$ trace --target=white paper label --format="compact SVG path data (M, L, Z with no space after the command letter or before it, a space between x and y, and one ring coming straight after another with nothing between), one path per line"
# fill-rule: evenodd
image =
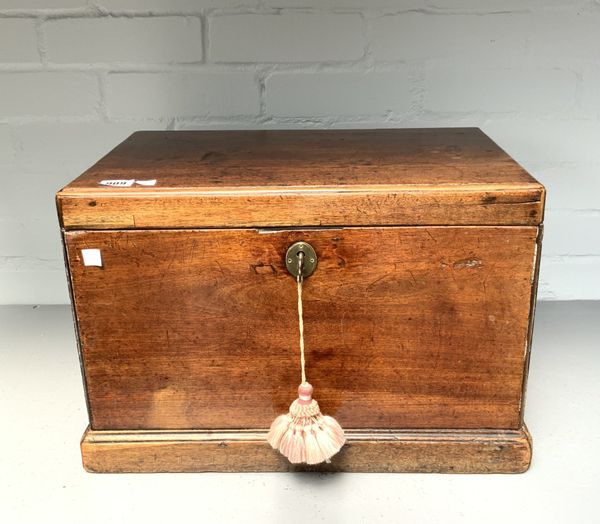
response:
M102 260L101 251L98 249L82 249L81 251L84 265L89 266L102 267Z
M116 187L131 187L135 184L143 186L152 186L156 185L157 179L147 180L123 179L115 179L113 180L103 180L98 183L101 185Z
M100 185L110 186L117 187L129 187L133 185L135 181L136 180L132 179L127 180L122 179L120 180L104 180L100 181Z

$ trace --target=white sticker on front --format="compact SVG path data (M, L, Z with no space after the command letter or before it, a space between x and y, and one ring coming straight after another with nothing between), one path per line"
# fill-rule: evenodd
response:
M84 265L89 266L102 267L102 260L101 251L98 249L82 249L81 251Z
M135 181L134 179L130 179L126 180L124 179L120 179L122 180L103 180L99 182L100 184L101 185L117 187L129 187L133 185Z

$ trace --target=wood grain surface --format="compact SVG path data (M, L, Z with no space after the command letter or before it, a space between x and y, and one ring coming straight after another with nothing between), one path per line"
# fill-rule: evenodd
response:
M319 254L318 268L305 284L305 313L308 375L322 409L348 428L497 428L518 430L522 425L521 410L538 227L394 227L291 230L84 231L65 234L92 426L94 430L139 429L267 428L275 416L287 410L299 381L296 310L294 281L283 265L286 248L298 239L310 242ZM80 258L82 248L101 249L104 267L84 267Z
M330 472L341 471L366 472L489 473L521 473L528 469L531 458L531 439L525 427L511 431L491 430L453 431L347 431L348 442L329 464L314 466L294 466L266 443L266 433L257 431L235 432L202 431L188 432L117 432L87 431L81 444L84 467L91 472L192 472L311 471Z
M478 128L437 128L430 129L209 131L141 131L135 133L69 185L67 190L96 189L99 181L105 178L147 178L160 177L160 186L177 189L238 187L264 188L277 187L342 187L358 185L386 185L402 183L411 185L508 184L540 186L531 176Z
M139 132L134 134L81 176L58 193L57 202L62 226L66 229L105 229L354 225L539 225L543 218L544 188L482 132L475 128L401 129L313 131L235 131ZM104 187L98 183L105 179L157 179L155 187L134 186L126 188Z

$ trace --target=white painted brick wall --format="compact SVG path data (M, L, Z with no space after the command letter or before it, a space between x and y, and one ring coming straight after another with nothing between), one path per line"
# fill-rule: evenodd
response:
M581 105L583 110L591 112L600 113L600 69L596 61L595 67L591 67L583 71L582 75L581 90L582 88ZM598 57L600 57L600 49L598 52Z
M143 14L148 12L155 13L173 12L174 13L197 13L206 8L232 8L256 7L260 4L260 0L99 0L96 5L113 12L130 11Z
M106 101L108 114L115 117L160 118L210 116L258 115L260 110L258 85L254 74L249 72L188 72L150 73L110 73L107 80Z
M471 112L484 111L488 113L511 113L524 111L531 113L565 112L574 109L577 86L577 75L571 71L560 69L554 69L503 67L499 68L455 66L438 67L425 73L425 85L424 108L429 111L450 112Z
M8 125L0 125L0 168L4 166L10 167L10 166L14 165L15 155L15 144L11 129Z
M362 17L355 14L306 14L284 13L275 15L263 14L240 14L214 17L210 19L209 56L216 62L299 62L350 61L359 59L365 53L365 43Z
M0 10L4 11L27 10L40 10L61 9L68 8L85 7L89 3L85 0L0 0Z
M0 19L0 63L20 63L39 62L40 59L38 51L35 21L30 19L12 19Z
M597 4L588 6L586 10L573 9L572 12L558 14L554 13L541 14L530 18L529 30L531 34L529 44L531 58L543 62L559 60L570 64L575 60L597 60L600 53L600 44L598 38L598 34L600 26L600 13Z
M119 142L139 128L139 124L127 121L117 123L98 121L63 122L58 133L55 121L35 121L13 127L11 135L14 146L13 164L19 173L35 172L40 170L61 173L43 180L38 179L38 184L47 183L49 189L58 182L60 186L69 183L73 172L82 171L89 167L90 159L102 157ZM148 125L148 129L156 128L161 129L160 125ZM70 148L78 154L67 154Z
M267 80L266 85L267 115L284 116L290 117L299 116L313 117L365 115L384 117L387 112L403 112L409 110L411 98L410 91L411 84L408 73L401 71L392 72L372 72L367 75L361 72L325 73L287 73L273 74Z
M44 118L87 117L91 118L97 115L97 109L99 102L99 89L98 80L94 75L86 73L36 72L0 72L0 118L18 120L22 118L33 117Z
M104 18L50 20L44 25L47 61L55 63L130 63L136 64L202 62L202 41L201 20L197 17L157 17L123 18L104 17Z
M527 26L530 21L529 16L520 14L484 16L478 15L441 15L417 13L406 13L398 15L377 17L373 21L373 29L372 46L374 59L384 61L417 60L449 60L453 63L469 63L473 60L488 61L511 62L525 51L527 39Z
M548 188L547 217L539 296L551 299L600 299L600 29L600 1L591 0L240 0L0 0L0 303L48 303L68 301L53 197L53 193L136 129L315 128L441 126L480 126Z

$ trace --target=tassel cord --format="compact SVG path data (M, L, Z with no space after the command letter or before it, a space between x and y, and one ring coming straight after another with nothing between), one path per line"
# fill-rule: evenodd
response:
M301 365L302 384L307 383L305 367L304 331L303 316L303 306L302 299L303 281L302 270L304 253L300 252L298 255L299 260L298 267L297 283L298 303L299 334L299 341Z
M330 458L338 452L345 443L345 438L343 430L335 419L329 416L323 416L315 399L312 398L313 387L307 382L305 366L304 332L302 295L303 287L303 271L304 252L299 252L298 257L297 287L298 303L299 339L302 381L298 389L298 397L291 405L288 414L278 416L272 424L266 439L272 447L280 451L292 464L318 464L324 462L330 462Z

